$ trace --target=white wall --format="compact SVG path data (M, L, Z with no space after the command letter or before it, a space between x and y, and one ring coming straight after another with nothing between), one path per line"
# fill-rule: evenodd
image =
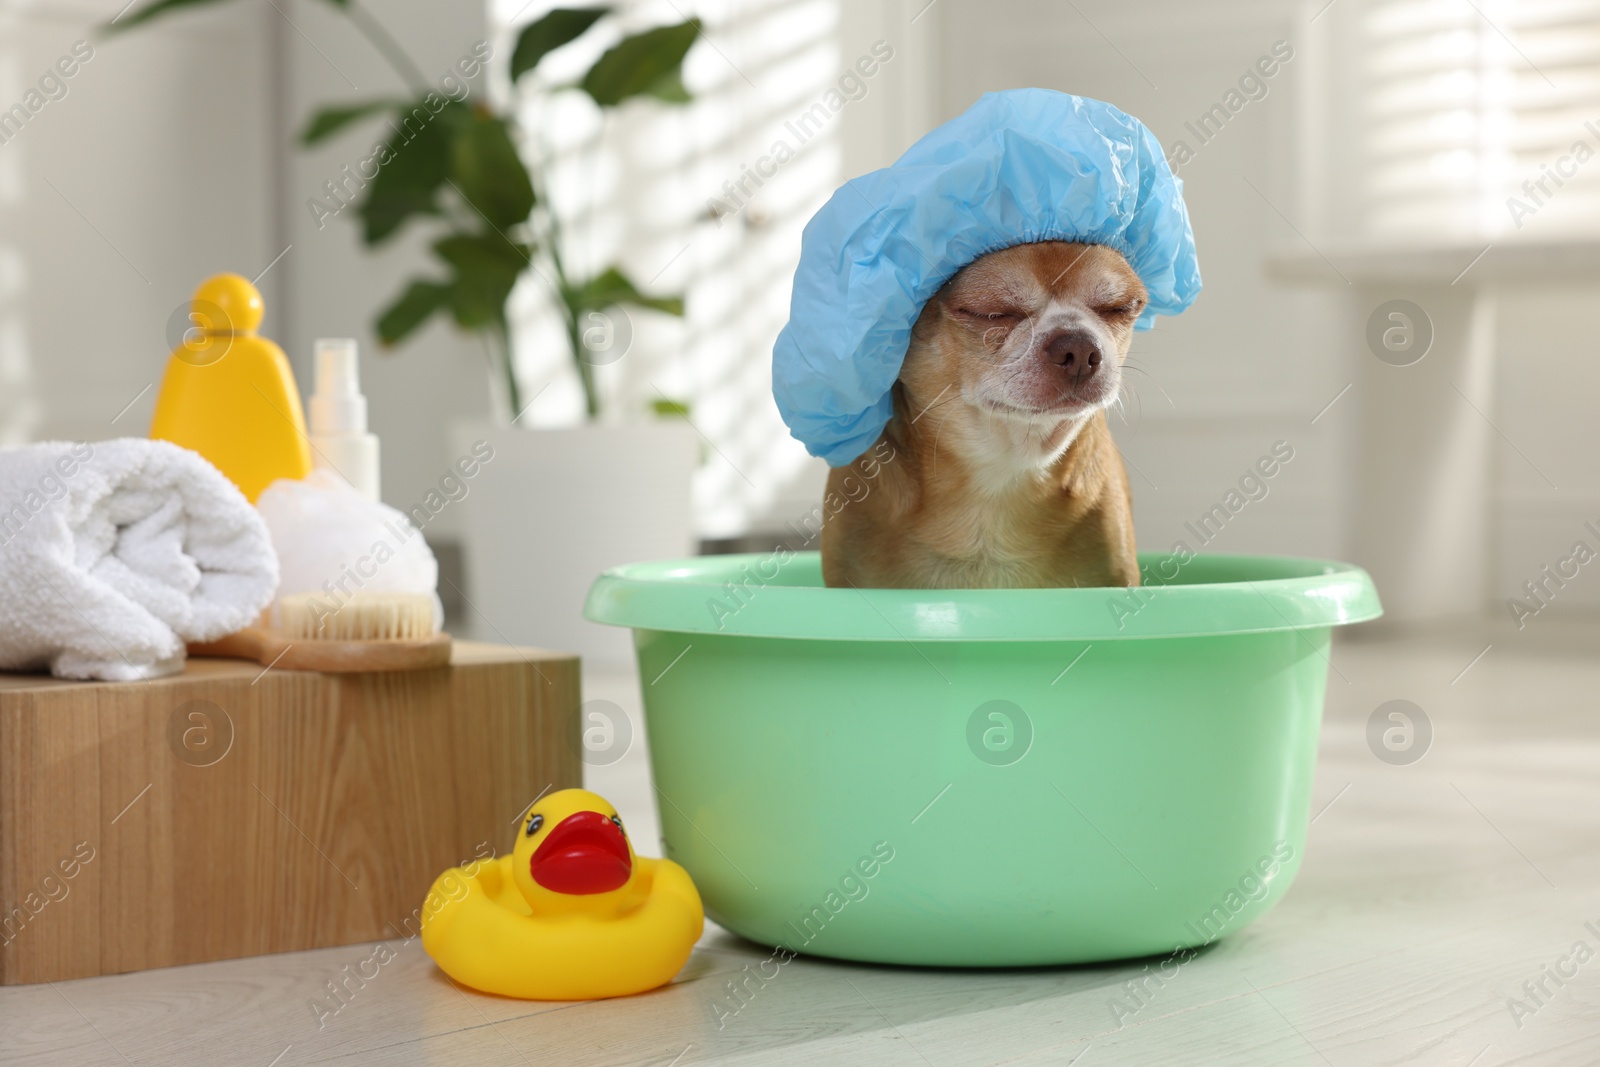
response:
M69 80L66 95L43 106L0 151L0 442L46 438L96 439L147 432L157 382L168 357L168 320L206 275L228 269L254 277L276 255L272 231L272 150L262 131L271 127L269 54L261 45L270 8L243 4L154 24L108 39L97 30L124 6L117 0L88 0L0 10L0 108L11 108L76 41L87 40L95 53ZM270 273L262 282L268 308L263 330L274 337L284 326L277 277Z
M1535 290L1509 289L1499 294L1497 408L1494 418L1506 437L1496 437L1495 569L1492 577L1493 611L1511 619L1504 599L1524 596L1523 583L1540 578L1540 568L1568 555L1578 539L1600 552L1600 536L1584 528L1587 522L1600 529L1600 425L1596 398L1600 396L1600 345L1595 336L1593 314L1598 295L1594 284L1567 284ZM1560 590L1550 604L1554 613L1600 610L1600 560L1581 567L1578 578ZM1530 459L1557 485L1555 490L1528 464Z

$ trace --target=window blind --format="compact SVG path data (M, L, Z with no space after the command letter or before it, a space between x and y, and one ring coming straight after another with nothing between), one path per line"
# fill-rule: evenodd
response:
M1365 48L1364 179L1363 223L1370 235L1387 237L1556 239L1600 231L1600 0L1370 0L1359 35Z

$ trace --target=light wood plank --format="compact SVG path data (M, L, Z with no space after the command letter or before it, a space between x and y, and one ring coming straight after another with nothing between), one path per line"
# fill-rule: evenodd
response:
M181 677L134 684L64 684L51 679L6 677L0 689L0 891L13 917L12 937L0 953L0 983L36 982L350 943L414 931L416 910L438 871L504 844L505 826L540 789L579 784L579 761L570 741L577 723L577 661L559 654L462 646L453 665L430 670L332 675L262 668L242 661L194 660ZM182 759L172 743L172 722L198 705L217 729L231 723L232 742L214 762Z

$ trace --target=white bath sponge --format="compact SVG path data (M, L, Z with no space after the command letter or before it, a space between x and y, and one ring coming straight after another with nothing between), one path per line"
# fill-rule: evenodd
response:
M365 498L335 472L319 468L303 479L274 481L260 496L256 505L267 525L280 564L279 600L299 594L312 594L331 612L374 593L427 594L433 599L435 633L442 626L443 612L437 593L438 564L422 533L399 510ZM274 626L280 623L275 602L272 619Z

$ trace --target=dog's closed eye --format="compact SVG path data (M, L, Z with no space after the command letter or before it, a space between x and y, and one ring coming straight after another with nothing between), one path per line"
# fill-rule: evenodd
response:
M1114 321L1121 321L1136 317L1143 309L1145 305L1145 300L1137 295L1125 299L1108 303L1094 308L1095 312L1102 317Z
M1026 317L1026 313L1018 309L1007 307L983 308L960 305L953 308L953 312L957 318L968 321L979 322L990 322L1019 321Z
M981 330L984 342L996 346L1005 340L1011 329L1027 318L1027 314L1019 309L1008 306L985 307L981 306L955 305L951 308L952 315L965 325Z

